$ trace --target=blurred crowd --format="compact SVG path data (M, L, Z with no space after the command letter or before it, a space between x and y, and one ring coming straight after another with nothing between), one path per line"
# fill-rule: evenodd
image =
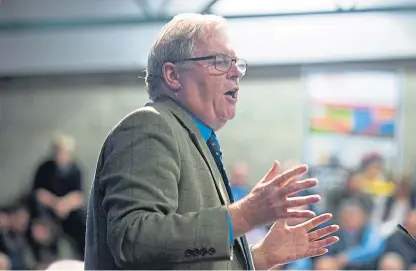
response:
M41 163L34 174L32 186L29 192L9 204L0 207L0 270L43 270L48 268L51 264L63 259L83 261L85 226L84 195L82 191L82 173L77 164L72 157L75 141L71 136L60 134L54 138L51 156Z
M339 242L330 248L327 255L311 259L303 259L281 267L286 270L416 270L416 247L410 238L397 229L397 224L402 224L408 229L411 235L416 236L416 190L413 185L415 181L412 176L401 176L394 178L386 171L384 158L375 153L364 156L358 168L345 168L334 156L322 164L309 169L307 177L319 178L320 184L317 191L303 191L305 195L317 192L322 195L323 201L315 206L305 206L318 214L328 212L334 214L333 221L341 226L337 234L340 238ZM71 136L59 134L53 140L51 155L36 167L31 188L28 194L0 208L0 270L45 269L60 260L76 260L82 263L84 254L85 218L85 199L82 187L82 171L72 155L75 147L75 141ZM239 200L250 192L249 164L242 162L235 163L229 172L234 199ZM247 234L250 243L258 243L267 232L268 227L253 230ZM282 170L289 168L298 162L289 161L282 166ZM302 220L288 220L289 225L300 224Z
M308 206L318 214L328 212L332 213L334 222L340 225L340 231L335 234L340 237L340 241L329 248L329 253L323 257L303 259L281 267L285 270L416 270L416 245L407 235L397 229L397 225L401 224L408 230L411 235L416 236L416 190L413 185L415 180L410 176L400 176L396 179L387 173L384 158L375 153L364 156L358 168L353 169L345 168L333 157L325 164L310 168L309 177L319 178L320 184L316 191L306 191L301 193L305 195L317 192L322 196L322 203L316 206ZM236 198L241 198L249 192L248 184L248 164L238 163L232 169L232 185ZM258 229L248 234L249 243L256 243L267 233L267 229ZM296 225L304 221L297 219L288 221L288 225ZM289 161L282 170L294 165Z

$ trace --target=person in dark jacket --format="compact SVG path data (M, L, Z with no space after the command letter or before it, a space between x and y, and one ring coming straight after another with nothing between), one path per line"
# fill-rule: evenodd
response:
M40 217L46 213L51 215L62 227L65 233L72 238L77 246L80 257L82 258L84 254L85 238L85 218L86 216L84 208L85 202L82 184L82 173L78 164L74 160L72 155L75 147L75 141L70 135L56 135L53 142L52 154L52 158L48 159L39 166L36 172L33 187L33 192L36 204L33 212L35 217Z

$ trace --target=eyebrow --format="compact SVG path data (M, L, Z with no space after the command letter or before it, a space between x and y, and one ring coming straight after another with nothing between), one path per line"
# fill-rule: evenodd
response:
M233 58L239 59L239 57L234 54L229 53L231 52L218 51L214 52L216 51L208 51L207 55L223 54L229 56Z

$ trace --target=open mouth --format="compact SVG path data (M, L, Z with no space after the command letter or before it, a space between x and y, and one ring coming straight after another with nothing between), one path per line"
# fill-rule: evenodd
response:
M237 96L238 88L234 88L229 90L224 94L232 97L235 99L237 98Z

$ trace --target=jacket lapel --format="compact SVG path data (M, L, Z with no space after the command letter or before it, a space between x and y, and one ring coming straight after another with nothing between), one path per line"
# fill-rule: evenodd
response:
M188 132L191 140L197 149L204 160L209 170L214 181L215 186L218 194L223 205L224 204L229 204L230 202L222 177L219 171L208 147L192 118L189 113L176 102L168 97L165 97L158 100L158 102L163 103L172 113L178 121Z

